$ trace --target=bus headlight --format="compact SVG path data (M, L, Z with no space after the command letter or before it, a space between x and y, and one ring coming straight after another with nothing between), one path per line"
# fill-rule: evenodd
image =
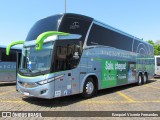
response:
M37 82L37 84L41 85L46 84L55 80L62 78L65 74L61 74L63 75L56 76L52 78L44 80Z
M37 82L40 86L41 85L46 84L50 82L54 81L54 78L50 79L44 80Z
M55 79L53 78L51 79L44 80L37 82L39 85L43 85L53 81Z
M48 80L45 80L37 82L39 85L47 84L48 82Z

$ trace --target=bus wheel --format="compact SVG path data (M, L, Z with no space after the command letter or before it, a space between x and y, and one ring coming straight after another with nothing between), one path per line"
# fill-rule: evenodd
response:
M137 85L142 85L142 79L143 81L142 75L143 74L139 73L138 78Z
M96 89L94 80L90 77L86 79L85 83L84 83L82 96L85 98L89 98L93 97L96 92Z
M146 84L148 80L148 77L146 72L143 77L143 84Z

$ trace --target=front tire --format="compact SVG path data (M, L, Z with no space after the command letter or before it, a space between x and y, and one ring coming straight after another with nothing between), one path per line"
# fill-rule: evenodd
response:
M84 83L82 96L85 98L90 98L94 96L96 92L96 88L95 83L93 79L93 78L90 77L86 79L85 83Z

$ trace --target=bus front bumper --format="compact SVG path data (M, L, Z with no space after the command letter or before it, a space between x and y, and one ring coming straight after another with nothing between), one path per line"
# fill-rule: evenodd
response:
M29 86L28 84L29 87L27 87L27 83L24 83L23 85L18 82L17 83L17 90L22 94L26 96L34 97L43 98L50 99L54 98L54 81L46 84L34 86L32 85Z

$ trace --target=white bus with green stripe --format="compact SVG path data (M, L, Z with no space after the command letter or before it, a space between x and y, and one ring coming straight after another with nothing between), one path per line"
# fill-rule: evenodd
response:
M40 20L32 27L27 36L26 40L14 42L9 45L7 49L7 55L9 55L10 46L11 47L17 44L23 44L22 56L20 66L18 71L17 84L17 88L19 92L27 96L34 97L45 98L50 99L65 96L77 94L82 94L83 97L89 98L95 95L98 90L114 87L129 84L136 83L139 85L145 84L148 80L152 78L154 74L154 63L153 46L146 42L131 35L110 26L102 23L90 17L84 16L82 15L66 13L67 14L60 14L51 16Z

